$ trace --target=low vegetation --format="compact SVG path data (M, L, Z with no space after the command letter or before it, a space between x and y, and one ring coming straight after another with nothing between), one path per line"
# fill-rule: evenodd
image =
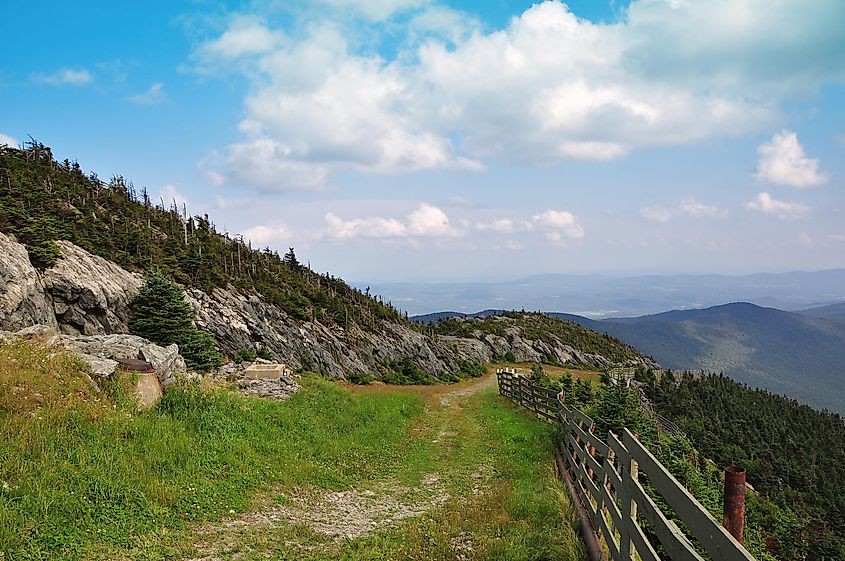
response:
M580 551L567 501L551 470L550 429L519 413L496 395L488 377L461 385L406 388L344 386L305 374L301 391L284 403L242 397L224 388L188 385L171 388L154 408L139 413L117 392L96 392L82 364L71 356L30 343L0 343L0 558L20 560L63 559L186 559L211 551L220 559L341 559L526 559L580 559ZM338 492L335 496L377 496L387 489L414 489L428 497L435 488L438 500L427 499L430 509L396 525L350 539L331 540L317 532L281 519L237 526L236 521L251 520L265 508L288 508L293 496ZM235 527L240 532L234 542L225 539Z

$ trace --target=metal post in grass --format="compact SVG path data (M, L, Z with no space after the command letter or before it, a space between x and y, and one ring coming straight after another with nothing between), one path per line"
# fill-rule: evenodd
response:
M745 497L746 472L743 468L735 466L727 466L725 470L723 513L723 525L734 538L741 544L743 543L744 520L745 514Z

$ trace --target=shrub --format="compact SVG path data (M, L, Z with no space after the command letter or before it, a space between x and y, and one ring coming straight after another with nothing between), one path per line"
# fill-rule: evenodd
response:
M486 369L482 364L466 361L459 364L459 377L464 378L470 377L475 378L480 377L486 373Z
M530 378L534 383L546 388L557 390L561 387L560 383L550 377L539 364L535 364L532 368Z
M243 349L236 354L233 358L234 362L238 364L245 362L251 362L255 360L257 356L256 352L252 349Z
M372 375L368 373L351 372L347 373L346 377L349 382L358 385L369 385L374 379Z
M429 375L420 369L415 362L409 358L406 358L389 364L390 371L382 376L382 381L389 384L402 385L418 385L416 384L429 385L434 384L435 380Z

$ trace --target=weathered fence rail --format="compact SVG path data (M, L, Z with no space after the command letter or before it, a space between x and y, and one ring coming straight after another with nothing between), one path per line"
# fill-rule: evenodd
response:
M574 482L578 500L586 510L594 532L600 535L612 561L656 561L668 558L658 554L658 545L652 542L654 536L672 561L702 561L707 558L717 561L754 561L754 557L694 498L632 433L625 429L622 435L609 434L606 442L594 434L595 424L591 418L574 407L569 407L559 401L555 391L535 385L511 368L497 371L499 393L537 414L544 421L561 425L562 442L558 443ZM646 490L648 485L675 514L663 510Z

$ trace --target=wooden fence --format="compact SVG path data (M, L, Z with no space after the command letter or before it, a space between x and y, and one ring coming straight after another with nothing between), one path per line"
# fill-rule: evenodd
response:
M717 561L754 561L754 557L688 492L632 433L626 429L620 437L610 432L607 443L595 435L595 424L589 416L558 401L556 392L536 385L510 368L497 371L499 392L537 414L543 421L560 424L562 440L559 444L573 478L578 500L586 509L594 530L602 539L612 561L656 561L667 558L659 555L652 540L655 535L669 559L679 561L702 561L707 558ZM648 485L674 513L674 517L669 516L645 489ZM681 520L680 526L672 518Z

